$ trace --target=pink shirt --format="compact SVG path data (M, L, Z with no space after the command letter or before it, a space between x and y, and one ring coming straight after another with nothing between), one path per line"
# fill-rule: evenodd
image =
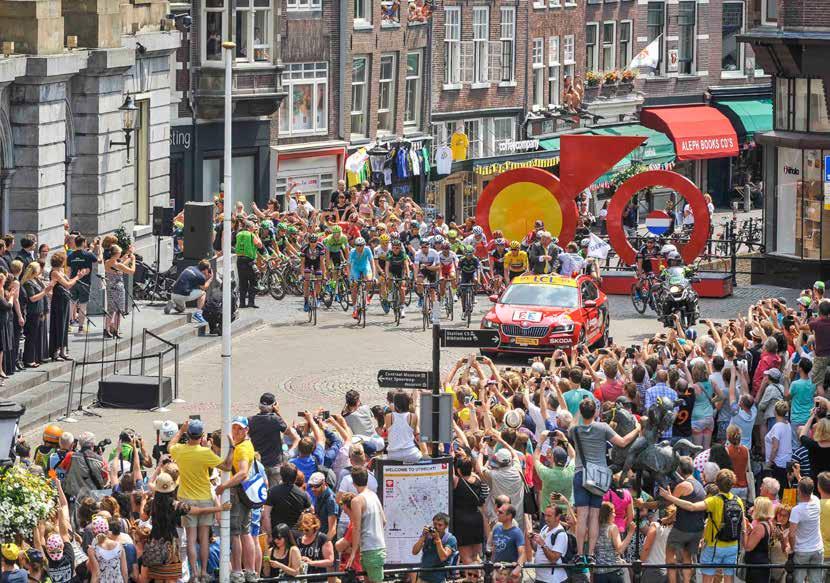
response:
M622 382L618 380L609 380L602 384L594 391L594 395L602 402L613 402L624 393L624 386Z
M624 536L627 524L627 513L628 509L633 503L633 499L628 489L621 490L621 497L616 494L613 489L609 489L603 497L603 501L607 501L613 504L615 511L615 517L614 522L618 528L621 536Z

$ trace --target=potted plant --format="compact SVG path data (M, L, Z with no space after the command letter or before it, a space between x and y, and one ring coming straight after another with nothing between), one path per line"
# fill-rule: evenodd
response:
M617 88L617 84L619 81L619 72L615 70L608 71L603 74L603 82L601 92L603 96L610 98L616 95Z
M587 103L595 100L599 94L601 85L602 77L599 73L592 71L587 71L585 78L585 83L583 101Z
M55 492L54 488L47 478L30 473L21 466L12 466L7 468L0 469L0 539L7 542L11 542L23 538L29 538L39 522L51 516L55 506Z
M625 69L627 70L622 71L620 78L620 84L633 84L634 80L636 76L635 72L629 69Z

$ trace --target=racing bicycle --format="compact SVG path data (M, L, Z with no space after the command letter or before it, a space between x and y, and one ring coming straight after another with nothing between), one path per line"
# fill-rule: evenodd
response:
M433 307L433 295L430 290L435 290L436 295L438 293L439 283L425 283L423 285L423 300L421 309L422 317L422 330L425 330L429 327L432 315Z
M462 312L462 320L466 320L467 327L469 327L471 323L472 314L475 303L475 283L462 283L458 285L459 291L459 295L461 300Z
M452 280L447 279L444 296L440 298L448 318L451 322L454 318L454 295L453 297L454 291L452 288Z
M316 284L322 279L319 277L309 277L309 290L307 300L309 310L308 311L308 321L316 326L317 322L317 310L318 296L316 290Z
M358 286L357 301L355 307L358 317L357 322L357 326L365 328L366 324L367 303L367 280L361 279L356 282Z
M638 277L637 281L631 285L631 298L635 309L639 314L644 314L648 306L655 310L654 291L656 276L652 273L648 273Z
M401 278L391 278L391 299L389 300L391 305L391 310L394 316L395 324L399 326L400 324L403 306L401 302L401 296L405 280Z

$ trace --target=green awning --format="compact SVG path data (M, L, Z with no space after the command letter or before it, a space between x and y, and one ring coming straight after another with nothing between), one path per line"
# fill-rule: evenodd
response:
M550 151L560 151L560 140L557 136L557 138L553 138L545 139L539 141L539 147L545 150Z
M761 133L773 130L773 108L771 99L759 99L755 100L738 100L720 101L714 105L728 117L741 141L751 141L755 133Z

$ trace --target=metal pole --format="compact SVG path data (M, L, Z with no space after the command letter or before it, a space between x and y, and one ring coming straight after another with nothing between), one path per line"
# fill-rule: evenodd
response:
M225 51L224 135L224 207L222 248L223 254L222 296L223 300L222 325L222 351L223 373L222 396L222 458L226 457L228 450L228 436L230 436L231 418L231 307L231 213L233 208L232 191L232 65L236 43L225 41L222 46ZM223 510L221 514L220 531L220 570L219 583L230 583L230 510ZM230 491L224 490L221 500L223 504L230 501ZM227 483L231 474L226 470L222 476L222 481Z
M437 458L439 455L439 430L440 416L439 401L441 380L440 377L440 302L436 300L433 304L432 318L433 322L432 333L432 401L432 412L431 410L433 433L432 456ZM446 293L453 293L449 289ZM425 293L430 293L427 289Z

